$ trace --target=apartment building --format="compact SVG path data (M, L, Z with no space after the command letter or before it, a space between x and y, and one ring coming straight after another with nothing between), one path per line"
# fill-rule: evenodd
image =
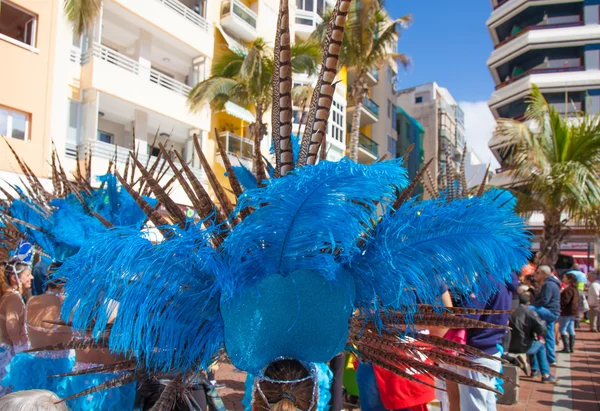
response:
M495 118L523 119L526 108L526 100L533 84L538 85L548 101L566 116L574 116L581 112L596 113L600 108L600 13L598 1L589 0L536 1L514 0L491 0L493 10L487 24L494 46L487 63L497 88L488 102ZM489 146L501 165L505 168L506 145L501 136L490 140ZM511 179L501 175L494 178L501 182L507 182Z
M464 125L464 113L446 88L441 87L435 82L397 91L397 105L421 124L424 131L423 140L423 156L426 162L432 158L436 159L430 167L432 175L440 177L445 171L448 163L452 162L455 167L459 167L463 153L465 132Z
M48 132L51 122L55 67L54 68L55 38L58 22L55 12L62 4L60 0L38 1L15 0L2 2L0 10L0 53L2 64L0 79L0 135L6 136L19 155L24 158L36 174L47 175L48 171L46 160L51 148ZM16 184L19 169L5 143L0 141L0 178Z

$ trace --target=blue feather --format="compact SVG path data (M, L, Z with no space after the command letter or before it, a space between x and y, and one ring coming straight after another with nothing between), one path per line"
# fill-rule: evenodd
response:
M352 267L356 283L358 306L368 315L373 312L373 308L391 308L406 312L409 317L417 311L416 303L440 305L438 288L435 284L441 281L460 297L475 293L484 299L495 289L485 273L491 273L495 280L508 281L512 272L520 270L529 257L530 235L526 230L523 220L517 216L505 193L493 189L481 197L463 198L448 203L444 200L408 201L393 214L386 214L377 229L376 233L363 254L355 258ZM373 320L379 324L378 316L372 316Z
M156 245L149 240L146 233L129 228L108 230L91 237L90 247L83 247L79 253L65 262L56 275L67 280L65 289L67 296L63 304L62 314L65 319L71 318L75 328L82 330L92 326L94 336L99 337L106 329L110 316L118 304L118 313L110 334L109 345L112 351L126 353L144 360L148 368L155 371L190 370L200 366L206 369L223 343L223 327L219 309L220 294L217 285L217 278L225 269L209 241L211 233L201 229L201 221L182 230L173 227L173 235Z
M341 263L350 261L359 251L358 242L361 236L375 224L379 208L392 201L396 191L407 184L405 171L399 159L369 166L357 164L349 160L338 162L321 162L315 166L306 166L283 178L272 180L266 188L244 192L239 201L237 210L250 206L256 210L243 220L227 238L223 245L223 251L234 276L223 279L222 287L225 298L229 298L248 289L269 274L278 273L284 276L294 271L305 269L318 270L326 279L333 280Z
M255 189L259 187L256 178L248 168L243 165L238 166L233 166L234 172L238 180L242 186L246 190Z
M133 226L141 229L147 218L145 214L128 192L119 185L114 174L105 175L97 177L101 184L101 188L92 191L92 198L87 198L87 203L90 209L100 215L115 226L126 227ZM158 203L156 199L145 197L143 198L153 207Z

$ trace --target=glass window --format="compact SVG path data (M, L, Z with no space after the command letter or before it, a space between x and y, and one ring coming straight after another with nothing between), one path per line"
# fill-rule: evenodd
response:
M250 159L252 158L253 152L253 144L247 141L243 141L242 144L242 157L244 157Z
M304 10L309 11L313 11L314 9L314 0L304 0L304 6L305 4Z
M99 130L97 136L97 140L108 144L114 144L114 136L113 134L102 131Z
M419 96L415 98L415 102L416 104L423 103L423 96Z
M323 15L325 7L324 6L325 0L317 0L317 13L321 16Z
M388 140L388 152L389 152L394 156L396 156L396 152L397 142L392 136L388 134L387 138Z
M236 138L231 136L230 135L229 140L228 152L235 154L239 156L241 153L241 143L239 138Z
M388 118L391 118L392 114L392 103L388 98L387 103L387 110Z
M20 7L8 2L3 1L0 10L0 34L27 45L35 47L36 27L36 23L37 17L33 14Z
M0 108L0 135L21 140L28 140L30 115L22 112L5 108Z

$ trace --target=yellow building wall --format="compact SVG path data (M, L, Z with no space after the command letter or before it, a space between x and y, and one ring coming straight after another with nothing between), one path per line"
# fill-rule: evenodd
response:
M0 66L0 106L30 114L28 141L10 139L10 143L37 176L45 177L49 175L48 159L51 148L50 124L52 109L53 80L57 16L62 4L62 0L13 0L9 2L37 15L36 46L38 53L0 39L0 57L2 62ZM6 146L2 141L0 151L0 170L21 172Z

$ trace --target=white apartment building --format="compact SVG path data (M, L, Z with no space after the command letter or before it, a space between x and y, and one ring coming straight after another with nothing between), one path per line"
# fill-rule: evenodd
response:
M487 63L497 88L488 102L495 118L522 119L526 108L526 99L530 93L532 84L539 86L547 100L565 115L575 115L581 112L596 113L600 108L600 5L595 0L490 0L494 9L486 23L495 47ZM489 146L501 165L505 167L506 145L500 136L490 141ZM507 180L506 176L499 177L503 181Z
M464 148L464 113L446 88L441 87L434 82L398 91L397 104L421 124L425 131L423 145L425 162L434 157L437 161L433 162L429 169L434 176L439 176L444 173L448 162L452 162L455 167L459 167Z

